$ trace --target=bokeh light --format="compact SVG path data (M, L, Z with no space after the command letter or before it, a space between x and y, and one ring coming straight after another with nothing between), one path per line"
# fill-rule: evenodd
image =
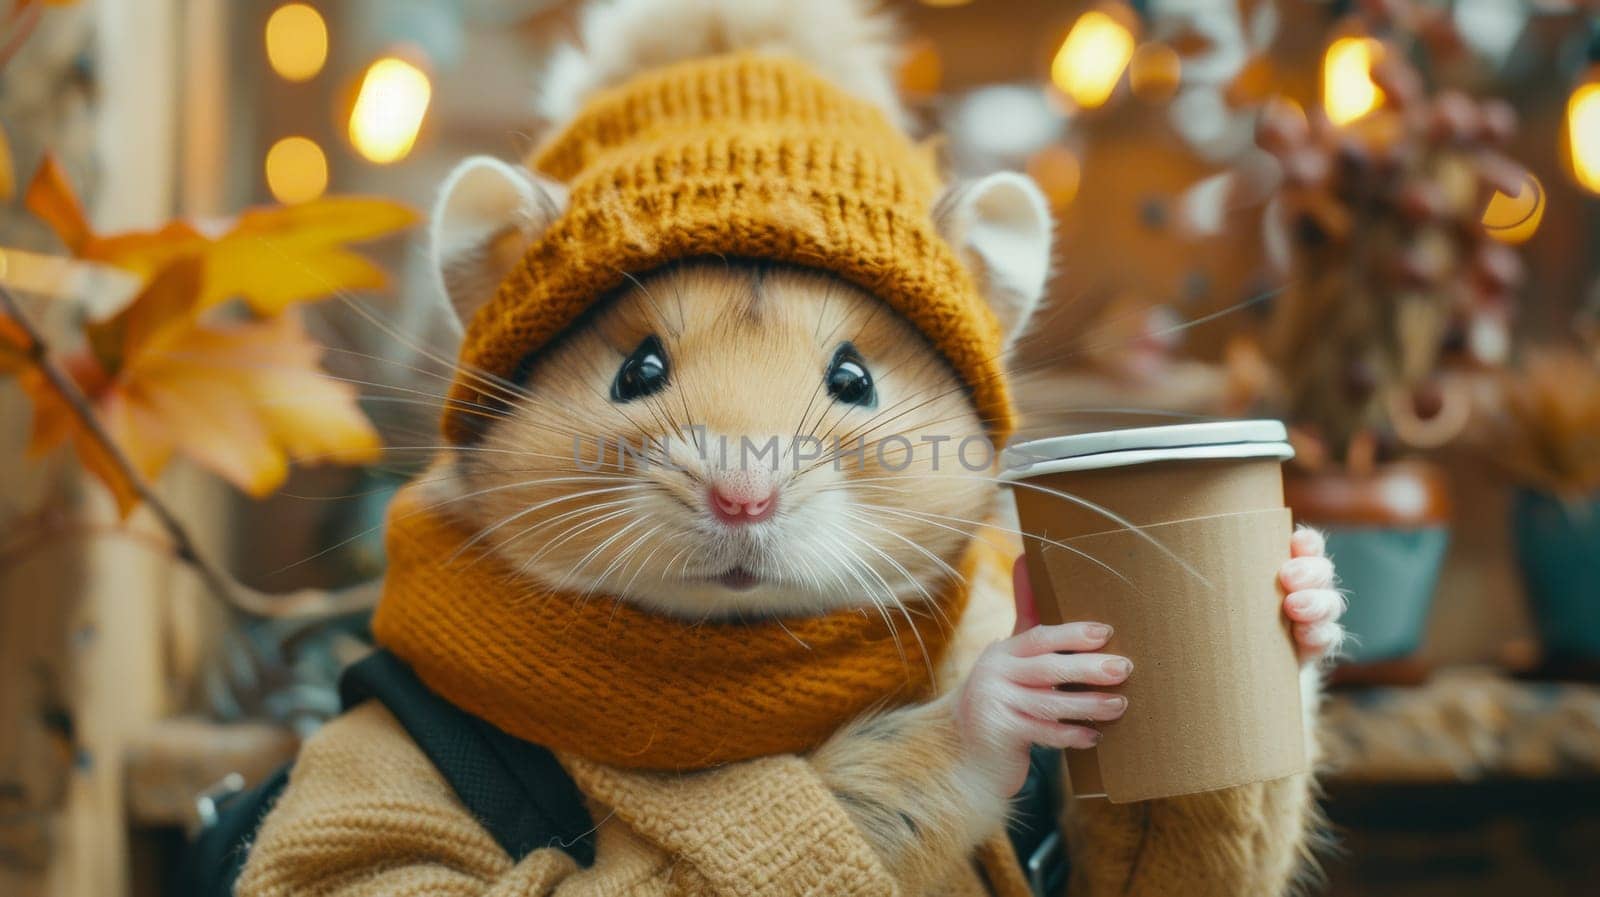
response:
M1053 207L1058 209L1069 205L1077 194L1081 179L1081 163L1075 154L1065 146L1053 145L1041 150L1028 160L1027 172L1043 191Z
M265 30L266 53L270 65L277 74L289 81L300 82L313 78L324 68L328 53L328 32L323 18L317 10L305 3L290 3L277 8L268 19Z
M1074 25L1052 61L1051 77L1054 84L1082 109L1094 109L1104 104L1114 90L1134 51L1135 39L1128 27L1106 12L1096 9L1084 13Z
M1567 123L1571 156L1574 172L1580 184L1591 192L1600 193L1600 83L1585 83L1576 89L1569 100L1567 112Z
M1330 121L1337 125L1350 123L1370 113L1384 102L1384 94L1372 78L1372 68L1383 53L1382 43L1370 37L1344 37L1333 42L1326 52L1323 68L1323 98L1325 111Z
M303 136L290 136L277 141L268 152L265 163L266 181L272 194L280 203L291 204L316 199L324 193L328 184L328 167L325 155L317 143Z
M1132 93L1141 100L1148 102L1161 102L1171 98L1177 91L1181 83L1182 63L1180 56L1172 47L1162 43L1147 43L1138 47L1129 64L1129 82Z
M899 81L902 92L914 96L929 96L937 93L942 85L942 59L934 42L920 37L908 43L902 50L902 59L899 69Z
M428 75L411 63L395 57L385 57L372 64L364 76L350 117L349 136L357 151L368 160L380 164L394 163L408 155L415 143L430 101L432 89Z

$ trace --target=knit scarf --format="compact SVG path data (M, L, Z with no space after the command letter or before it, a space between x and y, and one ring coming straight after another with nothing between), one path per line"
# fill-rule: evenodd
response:
M540 589L481 547L460 550L473 533L428 507L412 487L401 491L389 513L386 541L389 567L372 628L378 641L412 666L424 683L451 703L517 737L614 767L659 770L695 769L768 755L806 752L865 711L922 700L934 691L933 675L968 599L961 581L947 586L930 605L910 605L906 614L850 609L809 617L730 622L688 622L643 610L606 596L579 597ZM968 549L968 573L978 548Z

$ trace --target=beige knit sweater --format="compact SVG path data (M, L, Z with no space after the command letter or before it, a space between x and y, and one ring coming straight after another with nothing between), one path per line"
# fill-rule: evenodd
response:
M462 806L447 783L384 707L371 701L329 723L306 743L292 772L290 784L260 830L236 892L241 897L416 895L471 897L629 895L771 895L895 895L901 890L806 761L793 755L764 758L691 775L640 773L603 767L569 756L560 758L587 798L597 826L597 863L584 870L559 849L538 849L516 864ZM976 862L956 867L940 894L952 897L989 895ZM1020 876L997 883L993 893L1011 897L1025 895Z

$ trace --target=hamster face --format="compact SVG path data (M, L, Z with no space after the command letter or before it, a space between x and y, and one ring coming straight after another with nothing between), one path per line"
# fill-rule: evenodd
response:
M584 595L611 596L660 612L691 619L809 614L857 606L903 619L907 606L952 577L968 537L988 515L995 499L992 448L957 376L921 335L877 299L833 277L801 270L741 263L682 264L636 280L536 358L517 398L485 419L480 442L450 451L433 476L437 504L472 530L471 544L484 546L521 575L545 587Z

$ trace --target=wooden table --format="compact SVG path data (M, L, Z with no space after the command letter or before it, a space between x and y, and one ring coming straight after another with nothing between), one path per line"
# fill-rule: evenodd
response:
M1441 669L1420 686L1334 691L1323 707L1323 746L1331 781L1345 783L1459 783L1501 779L1520 780L1600 779L1600 685L1518 680L1486 668Z
M1324 745L1328 766L1324 806L1333 823L1338 851L1324 856L1332 897L1486 897L1552 897L1596 893L1600 876L1600 685L1519 680L1488 669L1460 668L1440 670L1420 686L1336 690L1324 705Z

